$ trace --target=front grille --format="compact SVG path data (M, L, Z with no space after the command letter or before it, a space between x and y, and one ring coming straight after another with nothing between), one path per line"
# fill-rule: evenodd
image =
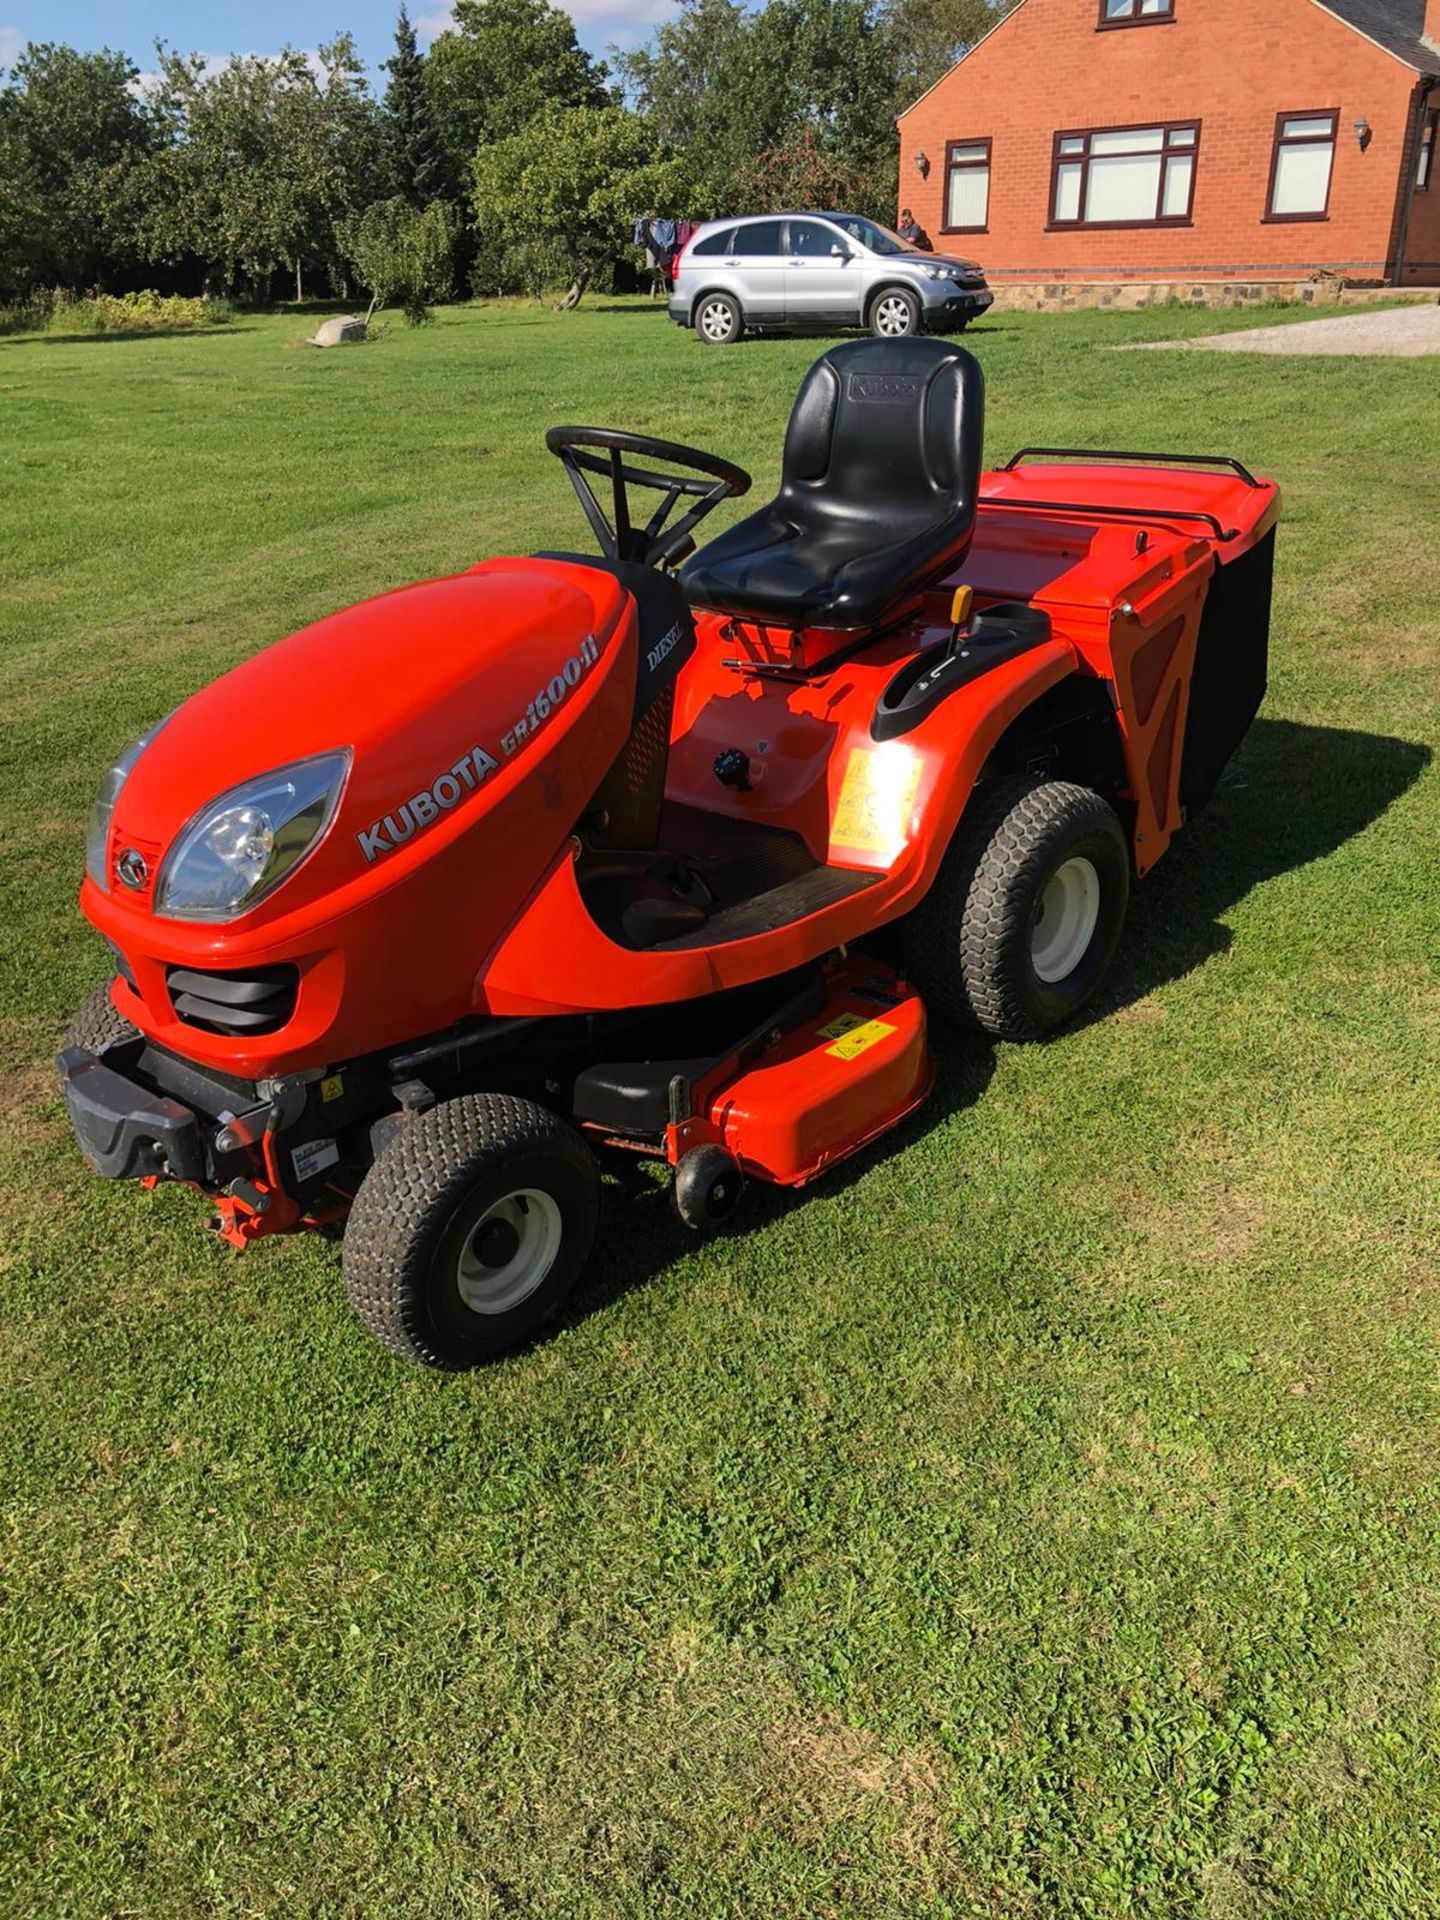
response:
M273 1033L285 1025L294 1013L298 988L298 969L291 963L242 971L204 971L173 966L167 969L167 984L175 1014L182 1021L203 1030L227 1036L246 1037Z

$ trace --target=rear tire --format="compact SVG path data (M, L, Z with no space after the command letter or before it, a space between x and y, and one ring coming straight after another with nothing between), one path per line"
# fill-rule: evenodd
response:
M598 1211L598 1176L590 1152L575 1130L533 1102L497 1093L459 1096L404 1121L363 1180L347 1223L343 1247L344 1282L361 1323L392 1353L444 1371L476 1367L526 1342L555 1314L584 1268L593 1243Z
M941 1015L1007 1041L1037 1040L1069 1020L1095 994L1118 944L1129 896L1131 854L1117 814L1096 791L1066 782L1005 777L981 784L966 808L930 893L904 924L907 969L931 1008Z
M913 336L921 332L921 307L918 298L905 288L891 287L880 290L872 302L869 313L869 324L872 334L881 339L895 339Z
M75 1048L101 1056L108 1048L141 1038L139 1030L116 1010L111 999L111 986L109 982L93 990L76 1012L62 1039L62 1049Z
M731 296L718 292L705 294L696 304L693 319L693 326L698 340L707 345L733 344L741 338L745 329L743 312L738 302Z

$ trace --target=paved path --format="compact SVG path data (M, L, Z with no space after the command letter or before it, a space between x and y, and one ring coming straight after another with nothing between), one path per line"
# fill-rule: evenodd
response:
M1347 315L1187 339L1140 343L1124 350L1203 349L1217 351L1297 355L1376 355L1410 357L1440 354L1440 304L1427 304L1375 311L1354 312Z

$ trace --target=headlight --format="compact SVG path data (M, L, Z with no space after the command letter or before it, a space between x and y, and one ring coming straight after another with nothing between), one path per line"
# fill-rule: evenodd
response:
M170 716L158 723L124 749L105 773L88 818L86 834L86 870L92 881L104 891L110 890L106 859L111 821L117 800L126 779L144 750L157 735Z
M350 764L350 751L341 749L244 782L204 809L181 834L161 867L154 911L177 917L224 920L234 918L262 900L318 845L334 816Z
M934 281L950 280L954 277L954 270L947 267L931 266L923 270L927 278Z

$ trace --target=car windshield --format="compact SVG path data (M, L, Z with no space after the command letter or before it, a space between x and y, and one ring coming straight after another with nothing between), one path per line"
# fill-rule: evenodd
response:
M835 216L835 223L853 239L857 240L875 254L887 257L918 250L902 240L899 236L867 218L856 216Z

